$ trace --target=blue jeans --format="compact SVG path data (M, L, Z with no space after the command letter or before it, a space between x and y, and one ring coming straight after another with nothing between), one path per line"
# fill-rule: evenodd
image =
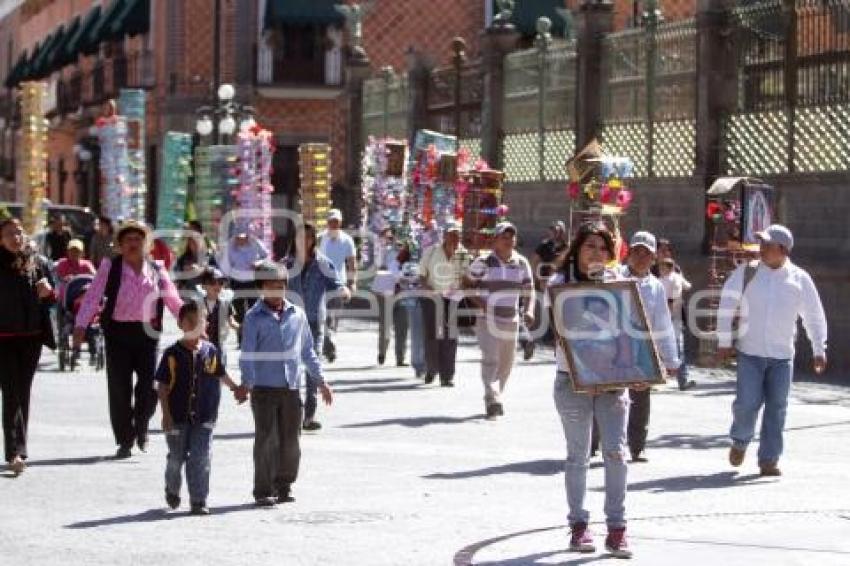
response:
M679 359L681 364L677 371L677 379L679 387L683 387L687 384L689 376L685 348L684 328L682 324L674 321L674 327L676 335L677 348Z
M599 425L605 472L605 500L604 509L608 528L625 528L625 500L627 488L627 473L626 454L627 426L630 400L627 390L591 395L574 392L567 374L559 371L555 379L554 394L555 404L561 419L566 440L567 456L565 466L565 481L568 509L568 524L588 523L589 513L584 507L592 430L594 417Z
M424 374L426 370L425 356L424 333L422 313L421 307L417 299L405 299L408 311L411 349L411 365L418 374Z
M305 421L312 420L316 413L318 405L318 383L315 377L306 372L306 397L304 405L304 415ZM313 338L314 349L318 357L321 356L324 334L323 320L317 321L308 321Z
M188 424L175 425L171 432L165 434L168 448L167 463L165 473L166 492L179 496L181 489L182 475L181 471L184 463L186 464L186 476L191 504L205 504L209 491L209 479L211 467L211 442L214 423Z
M778 462L783 450L783 432L793 371L792 359L784 360L753 356L738 352L737 357L737 378L736 397L733 404L733 422L730 433L734 447L745 450L753 438L759 411L764 405L758 455L759 464Z

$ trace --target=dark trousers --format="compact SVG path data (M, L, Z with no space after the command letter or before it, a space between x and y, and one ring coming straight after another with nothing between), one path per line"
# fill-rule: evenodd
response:
M106 363L110 418L116 443L123 447L130 447L136 439L146 443L149 422L156 408L157 397L153 386L157 349L157 340L148 336L142 323L112 321L105 333ZM136 373L136 382L134 388L133 377Z
M304 415L305 421L313 420L317 411L318 403L318 382L315 377L308 372L306 374L306 391L304 409ZM312 333L314 350L319 357L323 343L323 327L324 321L308 321Z
M389 296L378 294L379 318L378 355L385 358L390 340L390 324L392 325L394 337L394 345L396 360L399 363L403 362L405 357L409 325L408 318L408 309L402 305L400 301L396 301L394 296ZM387 312L392 307L392 318L391 323Z
M302 422L302 407L299 391L280 388L255 387L252 392L251 402L255 425L255 435L253 456L255 470L253 496L257 498L280 496L288 494L292 483L297 479L301 455L299 439Z
M324 332L323 336L322 353L328 361L333 361L336 357L336 347L331 334L337 330L338 322L338 316L333 312L342 308L343 304L342 298L335 297L327 301L327 307L328 313L326 317Z
M437 296L433 301L429 298L422 300L425 350L427 373L434 375L439 375L442 382L449 382L454 378L457 347L457 338L450 333L448 324L449 300ZM441 308L442 316L442 324L438 325L438 315L437 308Z
M631 402L628 425L628 443L632 456L638 456L644 451L648 434L648 428L650 416L650 388L643 391L637 391L630 389L629 391Z
M31 389L34 376L42 350L42 338L34 337L0 339L0 391L2 391L2 417L4 438L5 460L10 463L16 456L27 459L27 434Z

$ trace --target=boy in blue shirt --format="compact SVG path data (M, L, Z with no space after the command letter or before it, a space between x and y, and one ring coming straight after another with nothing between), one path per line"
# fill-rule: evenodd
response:
M213 344L200 338L206 324L206 315L196 302L187 302L179 309L178 322L184 336L164 352L155 376L162 413L162 426L169 449L165 474L165 495L168 506L173 510L180 506L181 474L184 461L192 514L208 516L209 512L206 502L209 490L210 456L212 433L217 417L220 400L220 382L227 384L240 401L244 401L241 391L226 373L220 352Z
M300 463L300 448L299 439L302 423L302 407L300 389L305 366L318 387L324 402L328 405L332 403L333 395L323 376L305 311L285 299L289 274L283 265L267 261L258 265L255 271L255 280L259 289L260 298L248 312L244 318L240 364L242 384L236 395L242 397L249 392L255 424L254 459L255 474L253 495L258 506L267 507L280 503L292 502L291 485L296 481Z

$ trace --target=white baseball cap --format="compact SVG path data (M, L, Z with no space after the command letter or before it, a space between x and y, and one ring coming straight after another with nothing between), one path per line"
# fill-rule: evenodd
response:
M629 248L631 249L638 246L642 246L648 249L653 254L657 253L657 242L655 236L649 232L645 231L639 231L633 235L630 241Z
M518 232L514 224L510 222L505 221L500 223L496 225L495 230L495 235L499 236L509 231L513 232L517 236Z
M768 243L775 243L780 245L787 249L790 253L794 245L794 241L792 233L786 226L775 224L768 227L766 230L756 233L756 237L763 242Z
M340 210L338 209L330 209L327 215L327 220L336 220L341 222L342 220L342 214Z

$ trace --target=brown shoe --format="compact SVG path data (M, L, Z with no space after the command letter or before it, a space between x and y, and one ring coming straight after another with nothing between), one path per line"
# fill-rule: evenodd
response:
M729 455L729 461L731 465L735 467L739 467L743 463L745 456L746 451L743 449L737 448L733 446L730 448Z
M765 477L778 477L782 475L782 473L775 462L771 463L764 463L760 464L760 476Z

